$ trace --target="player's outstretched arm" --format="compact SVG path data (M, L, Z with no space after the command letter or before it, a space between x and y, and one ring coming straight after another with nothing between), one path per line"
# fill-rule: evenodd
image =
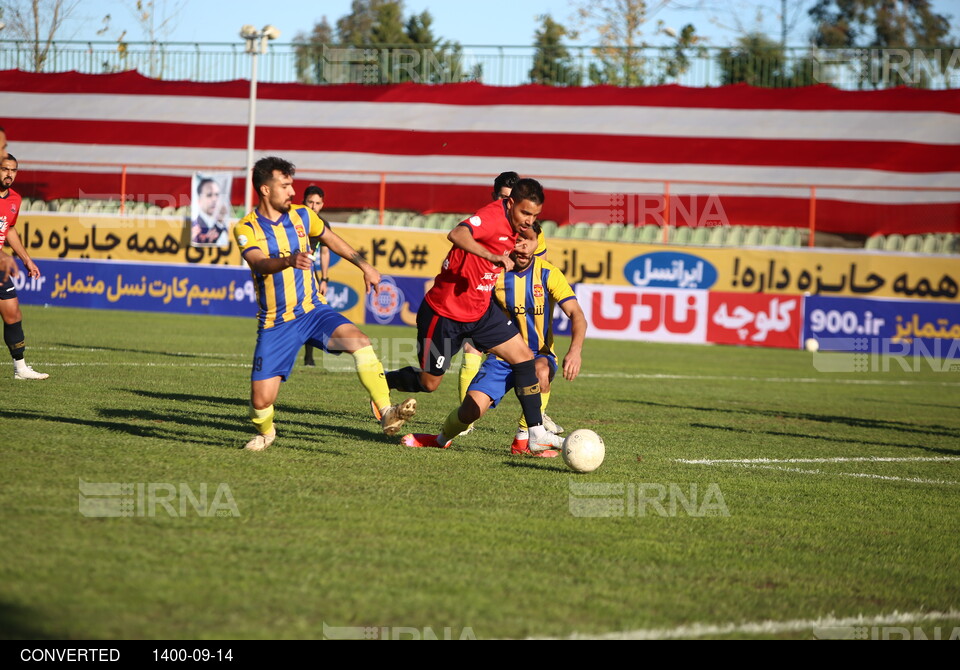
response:
M475 240L466 226L458 225L448 235L448 240L457 247L487 260L496 265L502 266L507 271L512 271L514 264L507 253L500 257L492 253L486 249Z
M10 228L7 233L7 241L11 249L23 262L29 276L33 278L39 278L41 274L38 267L27 252L21 241L16 229Z
M250 248L244 254L244 258L252 270L262 275L273 274L289 268L308 270L312 267L311 254L299 252L280 258L271 258L258 248Z
M581 366L582 349L587 328L586 319L581 307L576 299L568 299L560 305L561 309L571 322L571 342L569 350L563 360L563 375L566 380L572 381L578 376Z
M357 252L345 241L330 229L325 228L321 237L321 242L333 252L357 266L363 273L367 293L372 291L376 292L381 279L380 273L374 268Z

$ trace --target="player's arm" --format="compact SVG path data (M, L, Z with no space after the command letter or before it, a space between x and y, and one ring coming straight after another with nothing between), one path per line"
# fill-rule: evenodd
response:
M507 253L501 256L498 256L489 251L476 241L467 226L463 225L457 225L448 235L448 240L455 246L469 253L479 256L484 259L489 261L495 265L502 266L507 272L513 269L514 264Z
M41 274L38 267L31 258L24 247L15 228L9 228L7 235L7 241L11 249L23 262L29 276L33 278L39 278Z
M362 271L367 294L371 291L377 292L381 278L380 273L374 268L357 252L345 241L329 228L325 228L322 233L321 242L331 251L352 263Z
M569 381L573 381L578 376L581 366L582 350L587 328L586 318L576 298L569 298L559 305L561 309L571 322L571 343L562 365L564 378Z
M311 254L304 252L297 252L281 258L272 258L268 256L260 249L256 247L251 247L243 252L243 257L252 270L262 275L274 274L290 268L305 270L311 269L312 265Z

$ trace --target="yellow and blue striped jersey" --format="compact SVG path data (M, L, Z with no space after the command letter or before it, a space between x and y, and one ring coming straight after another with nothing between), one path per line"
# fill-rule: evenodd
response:
M555 266L534 255L533 261L524 271L500 273L494 292L494 298L510 319L514 320L522 336L534 353L546 354L553 353L553 307L575 297L575 294L562 272Z
M294 204L276 223L261 216L257 209L251 212L237 223L234 229L234 235L242 256L255 247L271 258L281 258L297 252L311 252L309 237L317 238L323 235L325 228L322 220L308 207ZM278 273L263 275L251 270L257 294L259 328L266 329L291 321L311 311L323 302L312 269L302 270L288 268Z
M547 248L546 242L545 235L542 230L538 234L538 244L534 254L537 256L544 256L546 252Z

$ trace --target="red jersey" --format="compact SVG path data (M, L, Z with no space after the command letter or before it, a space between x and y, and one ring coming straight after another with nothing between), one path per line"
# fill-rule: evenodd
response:
M7 195L0 198L0 250L4 247L8 232L15 225L20 209L22 200L20 195L11 188L7 190Z
M487 310L502 267L471 253L454 246L447 255L432 287L424 298L437 314L461 322L471 322L479 320ZM514 251L516 235L506 215L506 200L496 200L480 209L476 214L460 224L468 228L476 241L488 251L498 256Z

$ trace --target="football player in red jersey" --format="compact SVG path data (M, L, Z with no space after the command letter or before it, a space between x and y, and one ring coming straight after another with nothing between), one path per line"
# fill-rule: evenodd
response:
M7 154L0 161L0 251L8 241L9 246L24 264L29 277L38 279L41 275L39 269L27 253L14 227L20 210L21 198L11 187L16 178L18 170L18 161L13 155ZM0 316L3 322L3 336L14 362L14 378L18 380L40 380L48 378L48 374L35 372L24 360L25 338L22 326L22 316L16 291L12 279L8 276L0 287Z
M529 430L531 451L538 451L560 446L562 440L543 428L540 392L533 355L515 327L491 300L500 272L514 268L509 256L520 233L532 227L543 206L544 198L542 186L534 179L522 179L517 182L508 198L491 202L447 234L453 246L443 262L441 270L420 306L417 317L419 368L409 367L387 373L388 386L407 392L432 392L438 387L451 359L461 348L465 339L470 338L478 349L496 354L509 363L514 374L516 396L520 401ZM449 415L439 435L413 434L404 437L403 443L409 446L447 448L450 439L466 429L470 422L462 420L472 413L464 408L472 400L468 397L460 407Z

